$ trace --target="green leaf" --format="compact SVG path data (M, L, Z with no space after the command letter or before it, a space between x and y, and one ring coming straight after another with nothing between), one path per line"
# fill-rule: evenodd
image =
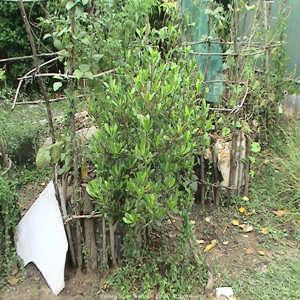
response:
M36 165L37 169L42 169L48 166L51 160L50 154L48 149L40 148L38 151L36 158Z
M85 72L89 71L90 70L90 66L86 64L83 64L79 65L79 67L80 71Z
M54 47L59 50L62 50L63 48L62 42L60 40L56 39L54 39L53 42Z
M65 49L61 49L63 50L60 50L58 54L59 56L68 57L69 56L69 52Z
M133 221L128 219L124 217L122 218L125 223L128 224L133 224Z
M254 4L250 6L246 4L245 3L245 7L247 11L254 10L255 8L255 4Z
M257 153L261 151L261 147L259 143L257 142L253 142L251 145L251 152Z
M231 131L230 128L226 127L225 126L222 130L222 135L224 136L228 136L226 135L230 134Z
M104 55L100 54L97 54L93 55L93 58L97 61L98 61L104 57Z
M83 72L77 69L74 71L74 75L75 75L77 79L79 79L83 76Z
M92 72L88 71L89 72L85 72L84 74L87 79L93 80L94 78L94 76Z
M90 42L88 38L84 38L80 41L87 46L91 45L90 44Z
M76 6L75 11L75 15L78 17L83 17L84 15L84 8L81 6Z
M89 0L82 0L82 4L85 5L87 5Z
M56 91L62 86L62 82L55 82L53 85L53 90Z
M66 5L66 9L69 10L71 10L76 4L76 3L72 1L68 1Z
M59 75L55 75L54 74L53 79L63 80L63 78Z
M63 146L63 143L62 142L58 142L54 144L49 147L49 151L53 162L58 163L60 160L62 150Z
M48 33L46 34L45 34L43 38L44 40L50 37L52 37L52 34Z
M205 9L205 14L207 15L211 15L212 14L212 10L208 8Z

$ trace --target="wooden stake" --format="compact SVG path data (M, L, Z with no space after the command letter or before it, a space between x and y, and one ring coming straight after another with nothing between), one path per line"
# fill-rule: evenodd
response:
M22 17L26 28L27 34L29 38L30 43L33 55L34 62L36 71L36 73L39 73L40 66L38 60L38 56L36 50L35 44L33 38L30 25L26 15L25 9L22 0L19 0L19 5ZM45 101L46 105L48 119L50 131L50 136L52 140L52 143L55 143L54 127L53 123L52 114L48 97L42 78L37 78L41 92Z

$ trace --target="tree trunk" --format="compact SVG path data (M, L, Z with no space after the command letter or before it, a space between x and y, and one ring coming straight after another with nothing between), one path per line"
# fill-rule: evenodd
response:
M97 255L96 236L95 232L94 219L92 218L88 219L84 219L84 234L87 251L88 258L89 268L92 272L97 270ZM83 188L83 214L86 215L91 214L93 210L93 205L87 192L85 188Z

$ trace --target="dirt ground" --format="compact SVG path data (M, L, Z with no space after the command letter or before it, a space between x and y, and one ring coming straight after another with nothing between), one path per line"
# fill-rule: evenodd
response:
M240 227L231 225L233 216L229 215L231 211L224 209L215 210L212 216L206 215L208 210L203 210L200 206L196 204L192 213L191 220L194 224L196 238L198 245L208 264L209 268L213 274L214 288L221 287L217 284L222 281L222 273L227 271L233 275L251 276L251 273L259 271L267 272L268 268L267 262L278 257L278 252L273 251L272 247L264 248L261 242L260 234L255 229L245 233ZM117 299L115 291L104 291L103 287L105 283L105 274L77 274L67 268L65 272L65 287L59 295L55 296L51 291L43 277L34 264L31 263L25 267L25 272L20 271L11 277L8 285L0 292L0 300L49 300L60 299L64 300L95 299ZM32 198L34 194L41 191L44 188L40 186L28 186L24 194L28 198ZM290 249L295 249L293 240L288 238L285 242L287 246L286 251ZM216 299L213 292L205 299ZM29 203L25 201L23 211L28 209ZM204 250L211 244L214 246L208 251ZM284 253L281 255L289 255L289 253ZM287 230L292 232L292 228Z

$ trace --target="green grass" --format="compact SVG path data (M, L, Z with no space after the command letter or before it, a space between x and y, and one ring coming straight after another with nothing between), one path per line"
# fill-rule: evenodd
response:
M221 252L221 256L212 258L211 266L216 278L215 287L230 286L234 289L236 300L289 300L300 299L300 232L298 223L300 219L300 126L295 120L278 128L273 135L270 145L256 157L256 163L252 167L256 174L251 183L251 189L246 200L241 197L235 197L232 202L232 206L228 208L222 208L214 211L210 208L206 213L216 220L220 228L228 227L228 232L219 237L218 240L237 239L240 243L239 248L227 248L227 253L235 250L237 261L231 261L232 257L226 258L226 252ZM232 219L237 219L241 222L246 222L254 226L254 231L252 235L251 245L254 249L255 253L251 255L245 255L245 251L249 244L243 244L247 239L243 240L241 230L231 226ZM282 209L290 212L278 217L272 212ZM239 213L239 207L245 207L248 212L253 212L250 216ZM256 251L260 249L266 251L266 256L259 256ZM264 227L268 228L267 235L260 232ZM214 256L213 252L209 255Z
M266 270L258 270L252 273L241 272L241 275L233 277L229 277L227 272L227 278L222 281L223 286L231 286L234 290L236 299L249 300L292 300L300 299L300 262L298 257L283 257L279 259L266 261L264 265L268 266ZM224 272L223 276L226 275Z

